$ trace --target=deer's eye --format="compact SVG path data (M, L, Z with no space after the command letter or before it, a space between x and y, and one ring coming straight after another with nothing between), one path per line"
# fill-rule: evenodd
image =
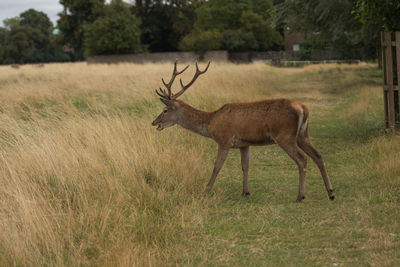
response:
M163 113L166 113L167 111L168 110L164 110Z

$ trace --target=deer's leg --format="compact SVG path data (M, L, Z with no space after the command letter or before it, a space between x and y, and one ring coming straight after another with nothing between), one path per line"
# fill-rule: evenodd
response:
M217 176L225 161L229 151L229 149L225 149L220 146L219 146L218 150L218 154L215 162L213 172L209 181L209 182L206 187L205 192L206 193L210 192Z
M323 178L326 189L330 200L334 200L335 197L333 188L326 171L322 156L312 144L310 140L307 131L304 135L300 135L298 139L298 144L301 149L309 156L310 156L317 165L320 171Z
M248 190L248 176L249 162L250 148L248 147L242 147L241 149L240 147L241 156L241 160L243 175L243 187L242 196L244 197L250 194Z
M279 146L294 160L298 167L299 173L299 184L298 195L296 201L297 202L301 202L305 197L305 179L307 163L307 159L306 157L300 150L296 143L290 140L296 140L291 138L290 139L289 141L281 140L276 140Z

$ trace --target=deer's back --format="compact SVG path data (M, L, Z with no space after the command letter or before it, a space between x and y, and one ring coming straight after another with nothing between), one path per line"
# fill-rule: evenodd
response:
M266 145L274 143L274 137L281 134L296 134L299 119L299 115L305 108L308 113L307 107L300 102L288 99L274 99L245 103L230 103L223 106L219 110L215 111L208 130L215 141L223 146L232 147L239 147L251 145Z

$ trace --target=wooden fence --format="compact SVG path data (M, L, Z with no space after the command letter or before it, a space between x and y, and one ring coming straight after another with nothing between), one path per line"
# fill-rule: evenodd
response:
M395 128L400 126L400 96L399 92L400 87L399 83L400 73L400 32L382 32L381 35L382 59L383 71L383 82L384 104L385 119L386 127L389 131L393 131Z

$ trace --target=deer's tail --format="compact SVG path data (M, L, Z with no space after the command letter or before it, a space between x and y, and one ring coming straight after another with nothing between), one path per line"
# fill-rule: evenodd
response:
M301 107L299 115L297 133L297 137L302 137L306 136L308 128L308 122L309 110L307 106L303 104Z

